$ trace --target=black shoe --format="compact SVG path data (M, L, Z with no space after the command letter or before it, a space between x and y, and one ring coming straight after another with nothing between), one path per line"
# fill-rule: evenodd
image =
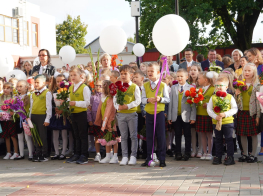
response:
M144 160L147 158L147 154L142 154L141 157L141 159L145 159Z
M178 160L182 160L182 154L180 153L176 153L175 156L175 160L180 161Z
M78 164L87 164L88 162L88 158L85 156L83 155L82 154L76 162Z
M143 167L148 167L148 165L149 161L146 160L145 162L140 165Z
M24 156L19 156L15 158L13 159L15 160L19 160L24 159Z
M247 163L254 163L258 161L256 156L255 158L253 155L249 155L251 156L247 157Z
M33 159L34 158L30 157L29 156L28 161L32 161Z
M173 153L171 149L170 149L166 151L166 154L170 156L168 157L173 157Z
M55 155L51 157L51 160L58 160L59 159L59 155L55 154Z
M62 160L66 159L66 156L62 154L61 154L58 159L58 160Z
M166 167L166 165L165 161L160 161L159 166L160 167Z
M40 156L39 159L40 162L44 162L48 161L48 158L44 156Z
M228 156L226 162L225 160L224 165L234 165L235 164L234 157L230 156Z
M191 156L190 153L185 153L184 158L183 156L184 160L184 161L188 161Z
M65 161L68 163L76 163L76 162L79 158L81 156L77 155L73 155Z
M242 156L238 158L238 162L247 162L248 158L249 157L243 154Z
M40 162L39 157L40 156L33 156L32 161L35 162Z
M215 157L214 158L212 164L214 165L218 165L223 163L222 162L221 158Z

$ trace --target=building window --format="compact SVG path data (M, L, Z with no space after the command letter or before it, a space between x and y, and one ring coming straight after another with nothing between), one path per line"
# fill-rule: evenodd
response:
M33 46L35 47L38 47L38 25L34 23L32 25L33 42Z
M18 43L19 40L18 39L19 32L18 23L19 22L18 19L13 18L1 15L0 16L0 41L10 42L14 43Z
M24 21L23 24L23 28L24 32L23 36L24 40L24 45L29 45L29 41L28 37L29 37L28 22L26 21Z

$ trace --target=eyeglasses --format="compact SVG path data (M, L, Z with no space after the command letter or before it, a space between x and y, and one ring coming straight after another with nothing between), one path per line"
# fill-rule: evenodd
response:
M216 88L225 86L227 85L215 85Z
M38 55L38 57L44 57L48 55L46 55Z
M102 88L102 85L95 85L95 87L100 88Z

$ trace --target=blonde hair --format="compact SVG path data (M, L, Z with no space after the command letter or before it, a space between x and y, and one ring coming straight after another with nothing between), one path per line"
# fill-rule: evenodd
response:
M21 100L24 102L24 107L25 107L30 104L30 96L23 96L25 97ZM28 84L26 80L20 80L16 83L19 84L17 83L22 83L28 88L29 85Z
M195 66L195 68L196 66L199 73L202 72L202 69L200 65L196 63L195 63L191 65L191 68ZM189 82L191 85L194 81L192 77L191 78L191 74L189 78ZM197 83L198 77L197 75L196 81Z
M224 67L226 67L226 68L230 66L233 62L231 58L227 56L225 56L224 58L223 56L222 62L224 63Z
M214 86L214 82L213 78L211 78L207 77L207 73L209 72L206 71L202 71L204 72L201 72L197 75L202 75L202 78L203 76L206 80L207 78L208 83L212 86Z
M104 68L102 69L100 74L103 75L105 75L110 76L111 74L111 70L108 68Z
M25 71L25 64L28 63L31 67L32 68L33 67L30 61L26 60L23 64L23 68Z
M147 68L150 67L155 67L159 72L160 68L160 65L156 62L151 62L153 63L149 63L147 67Z
M177 73L181 73L182 71L187 77L188 73L187 70L183 68L179 68L181 69L178 69Z
M240 59L243 55L243 54L241 50L237 49L235 49L234 51L233 49L231 56L232 56L232 60L233 60L233 56L234 52L238 52L240 56Z
M257 48L252 48L250 49L246 52L250 52L253 56L257 56L258 60L257 64L258 62L258 65L257 66L261 64L263 64L263 61L262 56L260 52Z
M92 78L91 74L87 74L86 77L86 84L89 85L93 80L93 76Z
M222 58L220 54L216 54L216 60L222 61Z
M84 72L85 74L85 72L81 70L77 65L73 65L72 67L71 65L69 72L77 71L79 74L80 75L84 74L82 73Z
M259 84L259 80L257 70L257 66L253 63L247 63L244 67L242 72L241 79L245 79L244 76L244 72L245 68L249 66L252 67L253 72L253 76L252 81L253 86Z
M229 83L229 79L226 77L218 77L215 82L215 83L220 82L227 83L225 84Z
M100 58L99 62L102 64L102 60L105 58L108 58L110 62L111 60L111 56L107 53L105 53L101 55Z
M176 74L176 72L170 72L170 76L175 80L177 79Z
M147 67L149 65L145 62L143 62L141 63L140 64L141 67L143 65Z
M236 76L236 75L232 68L228 68L224 69L220 74L219 72L219 77L223 77L222 74L226 75L227 78L229 82L228 87L231 91L233 94L235 91L235 90L233 86L233 80L238 78Z

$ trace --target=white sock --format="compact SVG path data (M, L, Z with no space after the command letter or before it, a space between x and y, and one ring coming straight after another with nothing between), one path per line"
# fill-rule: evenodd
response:
M24 136L23 132L19 134L18 135L18 140L19 148L20 156L24 156Z
M57 155L59 155L59 140L58 142L59 136L59 130L53 130L53 142L56 156Z
M32 158L33 156L33 144L32 137L26 134L25 133L25 137L27 144L29 153L29 157Z
M68 142L67 135L67 130L63 129L65 130L62 130L62 135L63 145L62 154L65 155L67 147Z
M117 152L116 154L115 152L113 157L117 158Z
M109 158L110 160L110 153L106 153L106 158Z
M100 152L98 152L97 155L100 155Z

